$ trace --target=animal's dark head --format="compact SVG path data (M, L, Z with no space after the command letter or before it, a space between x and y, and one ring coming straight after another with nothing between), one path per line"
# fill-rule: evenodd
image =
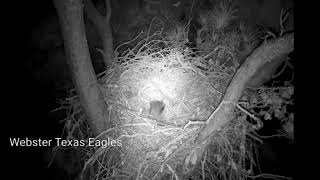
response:
M160 115L163 111L165 108L165 103L162 101L152 101L150 102L150 106L149 113L152 115Z

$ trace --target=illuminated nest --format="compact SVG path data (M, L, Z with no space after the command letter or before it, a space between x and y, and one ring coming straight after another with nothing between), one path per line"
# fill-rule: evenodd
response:
M207 119L219 104L236 68L237 62L228 63L229 67L224 64L208 63L205 58L194 53L182 43L163 40L158 31L146 39L142 40L133 48L121 53L117 53L116 62L112 67L99 76L99 80L108 108L109 118L113 128L103 131L96 139L107 139L120 142L120 146L85 147L86 159L82 173L83 179L164 179L169 178L176 179L199 178L220 179L242 179L251 174L253 159L251 154L253 147L245 137L247 128L246 114L238 111L234 113L234 120L222 129L215 132L201 165L190 173L188 167L184 163L196 146L194 140ZM70 111L68 116L65 120L67 139L87 139L93 136L85 120L86 118L80 106L77 96L65 100ZM151 102L160 101L164 103L164 108L159 117L154 117L150 114Z

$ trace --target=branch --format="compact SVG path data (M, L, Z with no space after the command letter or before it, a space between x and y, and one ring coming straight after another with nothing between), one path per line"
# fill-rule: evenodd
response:
M91 0L84 0L84 10L90 20L98 29L98 32L100 29L104 29L105 23L104 18L98 11L95 6L92 2Z
M98 32L101 40L102 41L103 53L102 53L105 66L107 66L107 67L112 64L114 54L113 47L113 42L112 31L110 25L111 11L111 7L110 0L105 0L106 4L106 17L100 14L91 0L84 0L85 3L84 10L87 15L89 19L94 25Z
M184 164L192 167L191 170L195 167L200 163L202 157L205 152L207 147L210 143L210 138L214 131L221 129L221 128L232 120L232 116L237 102L250 81L257 73L260 73L260 69L267 63L271 63L278 60L283 54L287 54L293 51L294 38L293 33L277 39L274 39L264 43L253 52L246 60L240 68L236 73L229 86L226 91L224 98L206 122L206 125L201 129L199 134L196 138L196 143L198 143L196 152L191 154L196 161L188 161L186 158Z
M53 2L58 14L61 30L63 36L67 62L70 68L73 81L82 107L88 119L90 127L95 135L110 127L107 108L102 92L100 90L99 85L91 61L86 36L83 15L83 10L81 0L54 0Z
M216 110L215 110L207 121L207 124L201 132L197 138L197 141L200 142L207 138L212 132L219 129L231 120L232 115L236 104L245 89L252 78L257 75L264 66L269 63L273 63L275 61L280 60L279 56L280 57L293 51L294 38L293 33L277 39L274 39L264 43L253 52L246 60L240 68L236 73L229 86L222 101Z

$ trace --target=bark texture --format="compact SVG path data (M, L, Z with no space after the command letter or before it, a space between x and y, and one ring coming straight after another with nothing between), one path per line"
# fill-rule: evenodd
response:
M197 153L193 153L197 156L197 160L195 164L191 164L187 162L185 164L195 167L200 161L206 150L206 148L210 142L209 140L214 131L221 129L221 128L232 120L232 115L236 107L236 104L245 89L250 82L250 81L265 65L269 63L276 65L278 64L272 61L282 60L280 57L293 51L294 47L294 33L275 39L265 42L260 46L248 57L244 63L236 73L231 81L229 86L227 89L223 99L219 105L207 121L206 126L203 127L196 139L198 146Z
M92 2L91 0L84 0L84 6L85 4L84 10L90 21L94 24L95 28L96 28L101 40L103 49L102 52L103 56L103 60L106 67L109 67L112 63L114 57L113 44L113 39L112 32L110 24L111 10L111 5L110 0L105 0L106 6L106 16L101 15L101 13L97 10L95 6Z
M83 15L83 5L81 0L54 0L54 5L57 11L58 15L64 42L64 47L65 49L67 62L70 68L72 79L78 94L81 104L86 115L91 128L95 135L98 134L110 126L108 115L107 106L104 100L103 94L100 90L98 82L91 62L85 31Z

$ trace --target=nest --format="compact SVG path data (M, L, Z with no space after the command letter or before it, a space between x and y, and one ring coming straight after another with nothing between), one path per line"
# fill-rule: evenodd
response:
M108 106L109 118L112 128L106 130L93 139L103 139L106 144L96 147L85 147L86 155L86 160L81 174L83 179L160 179L164 178L183 179L190 177L194 179L204 178L215 179L241 179L250 174L253 169L249 167L254 162L251 152L254 146L245 139L247 127L246 114L236 111L233 116L234 120L222 129L214 133L211 137L211 142L200 167L191 171L185 161L192 161L192 153L197 146L194 140L208 118L219 104L234 72L236 63L210 63L206 58L195 53L182 43L178 41L168 41L161 37L159 31L141 41L133 48L121 53L117 52L116 60L112 67L99 75L100 87ZM69 107L69 113L65 121L67 134L65 139L88 139L93 136L74 90L70 92L72 97L63 102ZM163 102L163 108L158 117L154 117L150 112L154 101ZM236 59L228 59L232 62ZM225 64L231 64L228 68ZM116 145L110 145L113 141Z

